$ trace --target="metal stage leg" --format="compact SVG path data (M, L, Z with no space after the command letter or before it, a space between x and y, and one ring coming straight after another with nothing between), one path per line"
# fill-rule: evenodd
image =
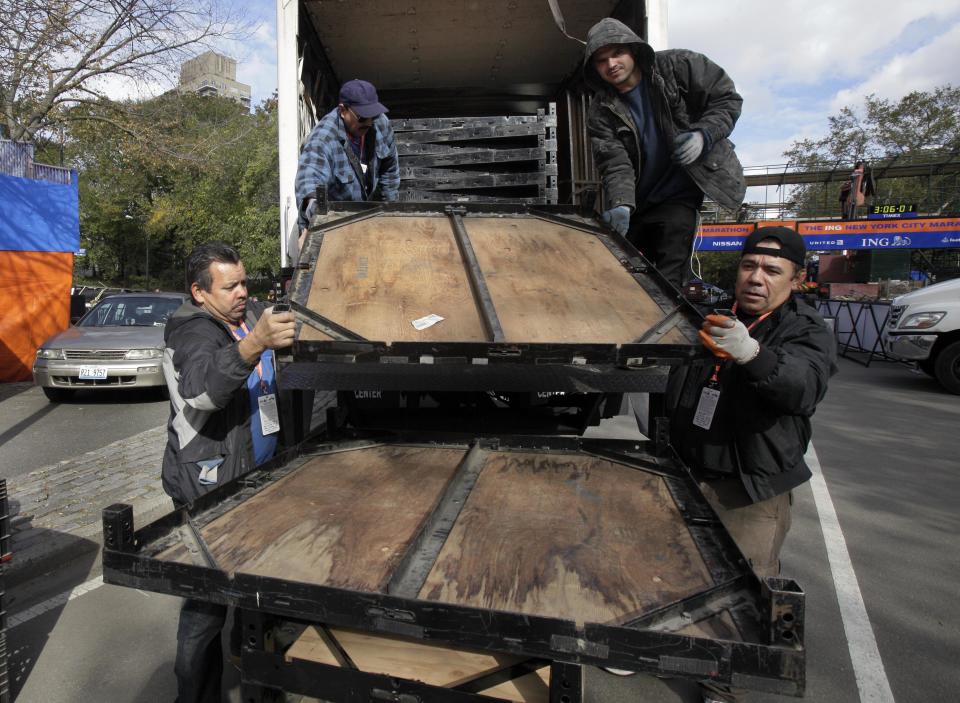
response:
M550 703L582 703L583 697L583 666L556 661L551 663L550 678Z
M248 681L246 677L248 653L272 653L274 649L274 618L262 612L250 610L242 610L240 619L242 627L241 640L241 698L244 703L284 703L287 695L281 690L268 687Z

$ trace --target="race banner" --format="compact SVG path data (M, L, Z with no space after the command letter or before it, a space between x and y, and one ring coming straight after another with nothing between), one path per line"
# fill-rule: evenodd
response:
M783 221L764 221L760 223L716 224L703 225L694 247L696 251L737 251L742 248L744 239L757 227L776 226L787 226L797 230L804 237L808 251L872 249L960 248L960 217L948 218L921 218L891 221L862 220L854 221L821 221L805 222Z
M699 251L737 251L741 249L744 241L756 228L756 223L743 223L703 224L695 240L694 250Z
M890 221L802 222L798 224L798 230L805 238L808 250L876 249L921 248L960 248L960 218L917 218L915 219Z

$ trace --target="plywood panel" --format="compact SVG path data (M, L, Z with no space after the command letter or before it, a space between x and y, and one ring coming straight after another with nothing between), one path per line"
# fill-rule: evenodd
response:
M637 338L663 317L664 313L601 242L591 234L534 218L465 218L464 222L487 282L507 341L512 342L595 343L627 343Z
M600 623L621 622L713 584L662 478L596 458L580 456L492 453L420 594L421 599Z
M475 677L503 669L521 661L522 657L457 648L400 637L345 629L331 629L330 632L360 671L372 673L381 673L419 681L436 686L453 687ZM311 626L287 653L288 658L297 658L336 664L336 660L319 633Z
M679 326L672 329L659 340L659 343L663 344L684 345L696 344L698 338L694 337L690 339L682 332Z
M320 456L203 528L202 533L220 567L229 572L241 572L343 588L381 592L393 571L448 484L464 453L458 450L399 447L378 447Z
M285 652L285 659L289 661L296 659L324 664L330 666L340 666L340 662L325 639L324 639L313 625L306 627L298 640Z
M325 233L307 304L310 309L368 339L387 342L482 341L486 338L449 220L444 217L386 217L380 216L335 229ZM436 313L445 320L422 331L414 329L412 320ZM327 340L326 336L304 325L301 335L302 340Z
M474 678L501 670L522 661L522 657L452 647L393 636L342 629L333 629L329 631L361 672L384 674L440 687L454 687ZM546 703L548 699L549 666L513 680L482 691L484 695L525 703ZM327 643L314 627L310 626L286 653L287 660L297 659L338 666L339 662Z
M503 699L520 703L549 703L550 668L547 666L518 678L478 692L482 695Z

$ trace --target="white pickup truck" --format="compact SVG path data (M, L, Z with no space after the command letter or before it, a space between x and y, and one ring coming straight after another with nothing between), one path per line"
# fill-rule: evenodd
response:
M921 369L938 380L951 393L960 394L960 279L947 281L897 297L893 301L888 322L883 331L882 339L885 352L899 359L916 361Z

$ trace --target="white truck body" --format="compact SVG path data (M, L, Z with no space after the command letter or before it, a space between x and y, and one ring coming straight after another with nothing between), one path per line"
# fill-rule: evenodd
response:
M340 82L359 77L374 83L392 118L532 114L554 101L568 130L558 132L559 139L580 144L584 103L571 87L579 70L584 46L575 39L584 39L590 26L606 16L618 16L646 37L656 50L667 49L667 0L513 0L496 4L475 0L423 0L404 4L389 0L277 0L280 201L281 205L281 262L290 266L297 257L297 203L293 190L300 147L319 118L335 104ZM566 150L560 176L575 189L589 177L577 160L592 162L581 146ZM558 28L557 13L561 16L569 38Z
M960 394L960 278L927 287L895 298L891 306L889 320L883 331L882 337L885 353L898 359L918 362L919 367L935 378L950 392Z

